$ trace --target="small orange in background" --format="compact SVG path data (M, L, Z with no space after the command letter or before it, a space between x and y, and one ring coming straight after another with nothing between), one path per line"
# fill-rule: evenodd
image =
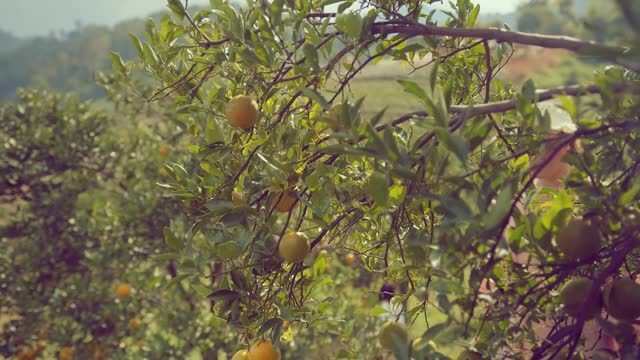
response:
M297 205L296 198L284 192L282 192L275 195L274 201L275 203L274 207L275 211L284 213L288 212Z
M270 340L262 340L252 345L247 355L247 360L279 360L281 356L279 352L275 349Z
M16 358L19 360L35 360L37 356L37 353L35 349L27 349L29 350L24 350L18 353Z
M119 297L124 298L130 296L131 292L131 288L129 284L127 283L119 283L116 289L116 295Z
M354 265L357 259L356 255L353 253L351 252L347 254L345 258L345 262L349 265Z
M167 157L169 153L169 149L165 146L162 146L159 151L161 157Z
M234 207L238 206L247 205L248 203L246 198L240 193L236 191L232 191L231 196L232 203Z
M59 360L67 360L71 359L73 354L74 350L72 347L66 346L68 347L63 347L59 352L58 356Z
M141 324L142 324L140 319L136 317L137 318L133 318L129 323L129 327L128 325L129 330L134 331L138 330L141 326Z

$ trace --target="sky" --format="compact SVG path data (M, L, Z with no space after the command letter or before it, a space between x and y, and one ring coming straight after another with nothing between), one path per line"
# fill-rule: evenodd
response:
M0 29L21 36L47 35L51 32L72 30L78 22L82 24L113 25L117 22L131 18L140 17L144 18L151 13L165 8L166 0L0 0ZM509 12L515 9L518 4L525 0L471 0L481 6L481 13L502 12ZM207 4L209 0L190 0L188 4Z

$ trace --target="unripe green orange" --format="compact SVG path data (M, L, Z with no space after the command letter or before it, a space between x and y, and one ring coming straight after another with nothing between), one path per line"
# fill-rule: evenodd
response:
M604 292L604 301L605 307L610 315L617 319L630 321L640 317L640 285L635 282L631 279L626 277L616 279L606 286Z
M590 319L600 312L602 307L602 297L599 291L594 299L589 297L593 284L592 280L585 278L575 278L568 282L561 290L559 299L560 303L564 305L565 310L567 314L573 317L579 316L582 309L586 304L585 314L584 312L585 319Z
M581 219L575 219L570 221L567 225L559 229L556 235L556 242L560 250L568 259L575 260L580 260L588 258L596 254L601 249L602 245L598 230L596 227Z
M254 126L258 118L258 104L251 97L244 95L238 95L231 99L227 105L225 110L225 114L230 125L237 128L248 129Z
M394 338L403 342L406 343L408 342L408 335L407 331L404 326L399 323L395 321L387 321L383 326L378 337L381 344L384 348L390 350L393 348L393 344Z
M302 261L306 257L310 250L310 243L308 237L304 233L300 232L289 231L281 238L278 250L279 256L285 261L294 263Z

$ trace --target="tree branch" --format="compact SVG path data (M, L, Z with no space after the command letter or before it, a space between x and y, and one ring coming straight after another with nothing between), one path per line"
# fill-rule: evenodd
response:
M411 23L413 24L372 24L372 33L389 34L403 34L409 37L429 35L433 35L483 39L488 40L494 40L498 42L506 42L550 48L566 49L575 52L587 54L599 54L611 60L616 60L618 56L623 55L628 49L624 47L610 46L565 36L556 36L510 31L499 28L476 28L472 29L464 28L451 28L441 27L425 24Z

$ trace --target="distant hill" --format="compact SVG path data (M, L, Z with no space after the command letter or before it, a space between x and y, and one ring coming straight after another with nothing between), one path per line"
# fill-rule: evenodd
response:
M0 29L0 53L7 52L15 49L22 45L26 40L19 38L15 36L11 33Z
M20 39L7 32L0 33L0 100L12 98L19 87L37 86L67 91L76 91L84 98L101 96L101 92L92 79L96 71L109 69L111 63L109 55L110 50L118 52L125 58L132 59L137 55L129 39L129 32L140 36L144 30L144 20L135 19L122 22L111 28L103 26L83 26L63 35Z

